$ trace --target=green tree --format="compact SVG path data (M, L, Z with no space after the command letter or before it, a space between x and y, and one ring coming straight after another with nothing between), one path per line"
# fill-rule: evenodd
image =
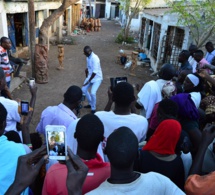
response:
M131 22L135 15L139 14L139 12L145 8L151 1L152 0L120 0L121 5L120 8L120 9L124 11L126 16L127 20L125 27L123 31L124 40L126 41L128 39L130 28Z
M172 8L170 12L171 13L176 13L178 16L178 23L179 25L183 25L189 27L191 35L195 44L199 47L202 47L209 38L214 34L215 30L215 1L213 0L187 0L175 1L167 0L167 4Z

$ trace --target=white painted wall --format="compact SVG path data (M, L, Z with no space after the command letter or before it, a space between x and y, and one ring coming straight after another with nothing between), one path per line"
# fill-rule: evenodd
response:
M6 13L12 14L15 13L19 13L28 12L28 6L27 2L9 2L5 3L5 9ZM35 2L35 11L44 10L48 8L49 9L58 9L56 8L60 7L61 3L59 2Z
M139 31L140 25L140 20L141 22L140 16L140 14L138 18L139 19L132 19L130 29L132 31Z
M6 16L6 12L5 10L3 1L0 1L0 37L4 36L8 36L7 19Z
M111 3L112 2L110 2L107 0L106 0L105 13L105 18L108 18L106 19L110 18L110 17Z

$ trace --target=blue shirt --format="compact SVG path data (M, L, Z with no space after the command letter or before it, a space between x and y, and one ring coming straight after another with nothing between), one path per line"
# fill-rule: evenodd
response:
M212 60L215 56L215 51L214 49L211 53L207 52L205 58L211 65Z
M15 178L16 168L17 170L17 164L19 156L24 155L26 154L25 150L22 144L17 143L10 141L8 141L6 136L2 135L1 137L0 135L0 158L1 156L0 165L0 194L3 195L7 190L13 182ZM26 190L25 193L21 193L24 194L28 194L28 190ZM28 173L24 173L22 174L26 174Z

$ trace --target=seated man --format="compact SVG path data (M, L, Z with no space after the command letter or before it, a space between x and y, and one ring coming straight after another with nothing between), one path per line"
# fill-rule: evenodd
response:
M75 135L74 135L77 140L78 144L77 154L88 167L89 168L89 172L84 183L82 190L82 195L96 188L110 176L110 167L109 163L104 163L100 155L96 152L99 144L103 140L104 128L102 123L97 116L91 114L87 114L81 118L77 124L76 129ZM53 195L62 194L67 195L68 193L66 186L67 173L68 173L66 165L61 163L58 163L51 166L46 175L43 188L43 195Z
M153 194L166 195L183 195L184 193L173 183L169 179L162 175L157 173L151 172L144 174L139 173L133 171L133 166L134 162L137 157L138 153L138 142L137 138L133 132L129 128L125 127L121 127L116 130L108 137L106 149L106 153L110 161L111 167L111 176L97 188L87 194L91 195L100 194L104 195L115 194L121 194L130 195L145 194L149 195Z
M17 58L13 57L10 50L8 50L8 54L10 63L12 66L15 72L14 77L18 77L20 73L21 67L22 69L23 64L27 64L27 60L25 60L21 58Z
M42 112L40 121L38 125L37 126L36 131L45 136L45 129L46 125L63 125L67 128L71 122L77 119L76 112L76 111L79 107L81 100L82 96L82 92L80 88L77 86L72 86L68 88L64 95L64 98L63 103L60 104L56 106L50 106L48 107Z

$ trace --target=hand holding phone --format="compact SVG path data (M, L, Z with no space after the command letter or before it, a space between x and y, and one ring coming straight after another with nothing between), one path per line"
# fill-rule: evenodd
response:
M66 132L66 127L61 125L47 125L45 129L46 131L46 138L47 148L47 152L49 156L49 159L62 160L66 160L67 152L67 151Z
M29 109L29 102L27 101L23 101L25 100L21 101L21 115L26 115L24 116L28 115Z

